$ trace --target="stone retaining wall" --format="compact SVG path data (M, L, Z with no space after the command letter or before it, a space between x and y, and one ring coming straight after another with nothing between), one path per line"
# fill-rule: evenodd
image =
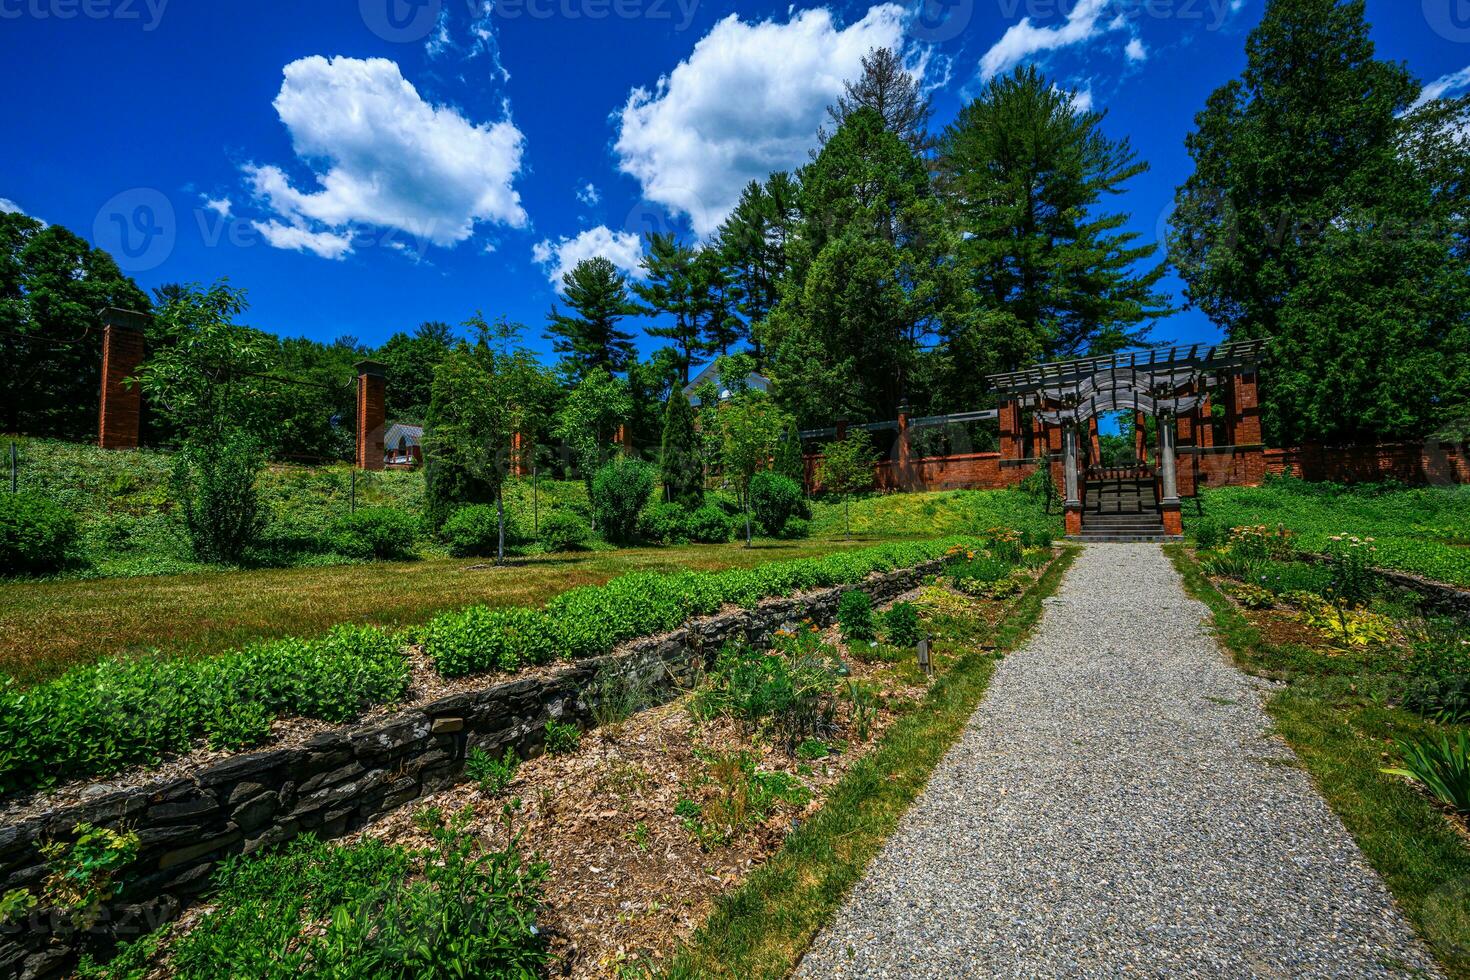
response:
M305 746L238 755L186 777L126 790L0 828L0 895L13 888L36 886L49 874L39 844L68 838L78 823L133 830L142 842L139 857L124 875L124 886L93 928L77 933L51 910L38 909L24 922L0 927L0 976L40 979L67 971L81 948L101 949L156 929L208 888L215 864L228 855L255 852L309 831L325 839L343 835L400 806L461 781L466 750L475 746L497 755L512 747L524 758L541 753L547 720L569 720L592 727L587 685L605 669L633 676L666 699L692 685L722 645L734 639L764 647L776 630L808 618L824 627L834 622L841 593L860 587L880 603L898 596L938 569L937 561L906 570L870 577L863 585L829 588L796 598L772 600L756 608L700 619L660 639L631 642L609 656L578 662L550 677L506 681L477 691L453 695L366 726L347 726L315 736Z

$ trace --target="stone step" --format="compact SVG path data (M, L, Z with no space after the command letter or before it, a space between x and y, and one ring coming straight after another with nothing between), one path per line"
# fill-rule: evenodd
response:
M1121 534L1089 533L1085 531L1079 535L1069 535L1065 540L1082 543L1166 543L1183 541L1183 535L1168 535L1161 532L1153 534Z

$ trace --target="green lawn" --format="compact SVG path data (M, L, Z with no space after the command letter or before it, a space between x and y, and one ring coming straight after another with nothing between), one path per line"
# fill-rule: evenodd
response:
M1435 805L1403 780L1380 772L1394 763L1397 739L1462 730L1463 726L1441 725L1395 705L1391 672L1402 667L1370 649L1349 655L1271 641L1213 586L1187 551L1177 546L1168 549L1190 592L1211 606L1218 635L1243 669L1285 683L1266 703L1277 727L1421 935L1427 941L1448 976L1470 979L1470 845Z
M1350 488L1285 479L1257 488L1229 487L1204 490L1202 518L1186 507L1185 519L1187 532L1208 521L1222 528L1251 524L1284 525L1298 534L1301 548L1320 551L1330 535L1342 533L1375 538L1378 551L1374 559L1379 566L1416 573L1443 582L1470 587L1470 486L1386 489L1370 485Z
M999 526L1017 529L1048 529L1058 538L1064 533L1060 506L1054 506L1051 515L1044 513L1041 501L1015 490L956 490L924 493L871 494L855 499L848 508L840 501L816 500L812 502L814 535L836 537L846 533L845 509L850 511L851 530L854 535L878 535L886 538L911 536L918 537L972 533Z

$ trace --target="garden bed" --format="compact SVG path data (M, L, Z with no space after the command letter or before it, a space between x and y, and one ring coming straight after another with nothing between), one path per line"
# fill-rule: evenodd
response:
M679 941L704 919L714 900L781 846L790 830L818 811L826 794L879 740L892 723L922 702L932 681L919 671L911 651L865 641L844 642L838 630L801 621L772 640L784 653L775 658L777 674L817 660L832 664L830 709L806 738L778 738L769 716L710 709L726 702L718 679L760 660L753 653L716 663L713 674L675 702L606 722L581 736L578 745L524 762L510 779L458 785L387 816L341 846L351 848L370 842L416 851L434 847L450 814L461 814L457 826L489 854L511 851L513 839L547 863L537 924L558 972L581 976L640 975L642 968L663 963ZM932 584L902 596L917 601L928 629L937 634L934 663L941 676L954 662L983 648L1009 603L1002 599L977 599ZM207 906L180 920L166 946L188 945L199 930L234 932ZM1024 587L1038 575L1040 562L1017 580ZM759 786L774 795L757 805Z

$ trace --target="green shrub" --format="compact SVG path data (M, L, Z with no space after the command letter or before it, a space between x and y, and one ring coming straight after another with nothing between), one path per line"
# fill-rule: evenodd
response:
M569 510L557 510L550 513L540 520L540 540L546 551L559 552L583 549L591 537L591 531L586 521L579 515Z
M404 560L414 557L414 548L419 532L419 522L414 516L403 511L386 507L369 507L356 510L339 521L333 535L333 548L340 553L355 558L378 560Z
M1214 521L1203 520L1193 526L1193 532L1196 546L1200 549L1206 550L1216 548L1226 541L1226 529Z
M261 744L268 738L274 718L273 714L262 705L254 702L236 702L222 705L205 721L205 734L210 748L217 751L225 750L232 751L251 747Z
M705 850L727 844L744 829L765 819L780 802L797 807L804 806L811 798L810 791L791 775L778 772L766 772L758 769L756 754L744 751L700 753L705 770L690 791L699 794L702 803L685 796L676 801L674 814Z
M916 647L922 637L917 606L910 602L898 602L884 616L884 629L886 642L893 646L908 647Z
M445 822L440 814L429 824L432 843L424 849L410 849L368 839L346 846L324 843L307 834L277 853L228 858L216 874L217 900L190 929L159 943L164 931L127 944L105 969L84 959L80 976L132 980L158 970L157 958L167 956L167 975L185 980L204 980L233 975L282 980L293 977L529 977L541 975L549 959L545 937L535 926L548 866L524 859L517 834L502 849L490 849L479 834L469 831L467 814L461 812Z
M15 494L0 494L0 576L44 574L60 570L65 564L78 536L78 526L74 517L61 506L43 497L24 492Z
M730 646L721 651L703 686L695 692L690 710L699 718L726 716L743 722L746 728L791 750L807 739L829 736L833 730L837 676L832 667L836 657L820 645L813 633L781 638L772 652L763 652L742 646Z
M850 643L871 641L877 636L871 600L867 593L860 590L852 590L843 593L839 601L837 616L839 630L844 640Z
M545 745L547 752L553 755L569 754L576 751L580 744L581 731L575 724L558 722L553 720L546 723L545 730Z
M1250 567L1251 583L1266 589L1278 596L1290 593L1309 593L1324 597L1331 589L1332 571L1326 565L1297 562L1268 560L1254 563Z
M1029 527L1021 530L1021 541L1024 547L1048 549L1052 548L1054 541L1054 536L1050 529Z
M520 764L520 760L513 749L507 748L499 760L480 748L476 747L469 750L466 756L465 774L479 785L482 791L490 795L497 795L503 792L513 780Z
M69 671L54 680L20 691L9 678L0 689L0 794L49 785L65 779L109 774L135 764L155 765L166 756L187 751L207 735L236 746L251 733L263 738L265 715L314 718L332 722L347 722L368 706L396 701L408 687L409 665L395 637L371 626L338 626L319 640L287 639L254 644L236 652L198 660L108 659Z
M711 544L728 542L734 533L735 523L725 509L716 504L708 503L688 513L686 520L686 530L690 540L697 543Z
M655 482L655 471L651 465L628 457L619 457L598 470L593 479L591 490L593 509L598 529L608 541L620 544L632 543L636 537L638 517L652 492Z
M456 509L444 523L439 533L453 557L489 557L497 555L499 551L500 522L497 510L494 506L483 504L473 504ZM510 540L510 530L507 526L507 540Z
M1403 766L1382 770L1387 773L1417 780L1425 786L1434 797L1447 806L1462 814L1470 813L1470 732L1460 731L1454 740L1448 735L1398 743L1403 760Z
M1410 678L1404 701L1409 709L1444 722L1454 724L1470 721L1470 633L1459 620L1445 619L1430 623L1414 643L1414 651L1408 665Z
M799 517L794 517L787 520L781 536L783 539L792 540L807 538L811 532L811 520Z
M264 464L264 456L257 442L247 434L236 432L225 436L217 445L184 449L176 454L171 479L171 492L183 512L185 526L196 558L203 562L236 563L264 529L265 517L260 506L256 482Z
M638 537L646 542L666 544L680 544L688 542L688 511L681 504L660 502L649 505L639 516Z
M794 480L773 472L764 471L755 474L750 481L749 492L751 512L762 532L770 537L786 537L788 521L804 516L805 501L801 485Z
M831 754L831 750L825 742L815 739L807 739L797 746L795 754L798 759L813 761L826 758Z

